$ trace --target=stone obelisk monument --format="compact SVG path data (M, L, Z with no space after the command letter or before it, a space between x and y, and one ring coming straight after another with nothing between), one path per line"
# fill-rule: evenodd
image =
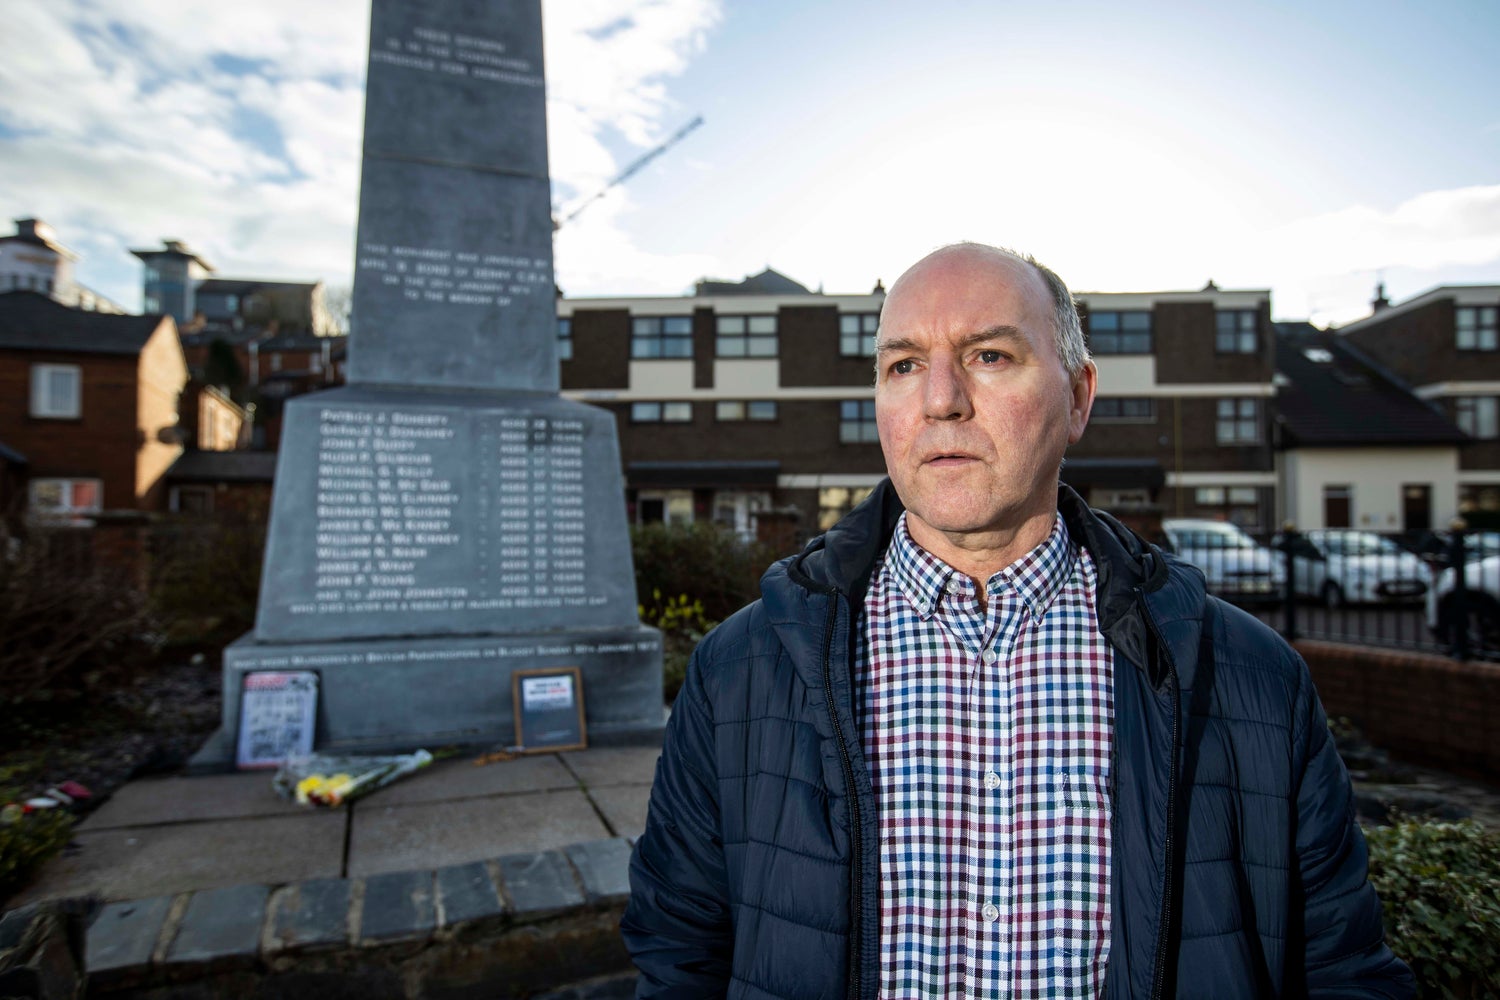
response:
M233 762L246 672L308 669L318 674L317 750L367 751L514 741L511 674L521 669L579 666L591 742L651 737L663 724L660 634L639 624L615 424L607 412L560 398L539 0L373 0L348 386L291 400L286 407L256 628L225 651L223 729L195 761L200 767Z

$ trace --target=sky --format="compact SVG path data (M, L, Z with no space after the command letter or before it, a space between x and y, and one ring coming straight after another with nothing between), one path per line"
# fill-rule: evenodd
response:
M735 280L769 266L826 293L865 293L932 249L960 239L993 243L1035 254L1079 292L1270 288L1274 317L1338 325L1367 315L1377 281L1398 302L1440 284L1500 282L1500 4L1487 0L1250 3L921 0L543 0L550 155L555 213L565 216L696 115L705 123L561 227L554 242L558 283L569 296L681 295L703 276ZM141 264L127 251L180 238L227 276L352 282L369 0L275 0L213 5L187 0L10 0L0 72L0 214L44 219L77 254L77 280L135 310L141 307Z

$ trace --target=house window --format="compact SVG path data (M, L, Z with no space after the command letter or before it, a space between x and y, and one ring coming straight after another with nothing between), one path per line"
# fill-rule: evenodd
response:
M1089 344L1093 354L1149 354L1153 351L1151 315L1150 311L1111 311L1091 312L1088 317L1089 335Z
M688 316L673 316L669 317L635 317L632 322L631 357L637 359L676 358L692 358L692 319Z
M751 316L717 316L716 321L716 355L723 358L764 358L775 357L777 353L777 317L773 315L755 315Z
M873 487L826 487L819 489L819 528L823 531L830 529L844 516L873 492Z
M692 403L684 401L676 402L636 402L631 405L631 419L633 423L678 422L688 423L692 421Z
M33 364L31 368L31 399L30 414L35 417L64 419L79 417L81 413L81 369L77 365Z
M1216 315L1216 352L1222 354L1256 354L1258 347L1257 324L1257 315L1255 310L1217 310Z
M1500 436L1500 408L1497 408L1497 398L1490 396L1474 396L1454 398L1455 421L1460 428L1475 438L1484 439L1493 439Z
M875 353L875 341L879 317L878 313L840 314L840 352L842 356L853 357L873 357Z
M756 400L754 401L718 401L715 407L715 419L719 421L773 421L777 419L777 403L773 400Z
M1338 485L1325 485L1323 489L1324 528L1349 528L1352 522L1352 486L1342 484Z
M1155 423L1157 418L1155 399L1147 397L1107 397L1095 399L1091 413L1091 419L1096 421L1126 423Z
M1216 437L1218 445L1248 445L1259 444L1261 437L1260 405L1258 400L1253 398L1218 399L1216 414Z
M1492 351L1497 349L1497 306L1466 306L1457 308L1455 320L1456 330L1456 347L1462 350L1481 350Z
M875 403L873 399L840 401L840 412L839 439L841 443L878 443L879 439L875 413Z
M1260 528L1259 494L1256 487L1201 487L1194 490L1194 503L1205 516L1226 520L1248 530Z
M171 509L176 512L194 514L212 513L213 509L213 488L202 485L173 486L169 497Z
M62 517L97 512L102 508L102 482L96 479L65 479L41 478L31 480L28 486L29 508L32 515L40 517Z
M565 361L573 359L573 345L571 325L571 317L558 317L557 322L557 344L559 360Z
M667 490L665 491L642 492L638 497L635 506L635 521L639 524L663 523L668 524L683 524L692 523L694 519L693 494L688 490Z

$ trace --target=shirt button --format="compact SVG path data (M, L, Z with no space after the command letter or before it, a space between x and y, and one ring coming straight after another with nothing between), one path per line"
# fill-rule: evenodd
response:
M988 648L983 651L982 659L985 664L992 664L998 659L998 655L995 650L991 648Z
M990 771L985 774L983 779L984 787L989 790L995 790L1001 785L1001 779L997 773Z
M950 578L945 585L945 589L948 594L957 594L961 588L959 581L955 578Z
M993 904L985 904L982 909L981 913L985 921L993 923L998 919L999 914L999 910L997 906Z

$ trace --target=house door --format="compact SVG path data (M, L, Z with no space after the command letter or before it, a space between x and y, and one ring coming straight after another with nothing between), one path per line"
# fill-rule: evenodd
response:
M1407 484L1402 487L1403 507L1403 527L1405 532L1413 534L1430 531L1431 527L1431 500L1432 488L1430 484Z
M1351 500L1352 488L1347 485L1326 485L1323 492L1323 526L1329 528L1346 528L1351 526Z

